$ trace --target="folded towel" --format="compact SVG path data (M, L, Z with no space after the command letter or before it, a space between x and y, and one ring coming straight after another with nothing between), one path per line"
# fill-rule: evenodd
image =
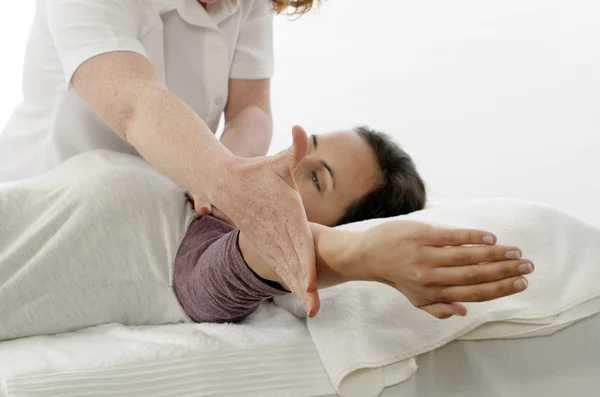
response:
M549 334L600 311L600 230L585 224L557 210L541 205L506 199L483 199L453 202L401 217L446 226L476 228L492 231L497 235L499 244L516 245L522 249L525 257L533 260L537 270L529 276L529 287L525 292L486 303L466 304L470 314L465 318L456 317L441 321L413 307L404 296L384 284L356 282L321 291L322 309L318 316L307 321L309 330L320 357L336 390L343 396L376 397L385 387L409 378L416 370L414 356L434 349L456 339L480 339L526 337ZM277 298L276 303L298 315L302 314L302 308L287 297ZM349 230L364 230L386 220L374 220L342 227Z

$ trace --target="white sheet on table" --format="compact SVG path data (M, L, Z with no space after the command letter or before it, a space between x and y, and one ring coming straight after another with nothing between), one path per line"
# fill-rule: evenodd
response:
M127 327L115 324L110 324L63 335L30 338L0 343L0 397L23 397L31 395L53 397L59 396L102 395L135 397L140 396L164 396L181 397L190 395L246 397L281 396L297 397L320 396L335 393L312 342L304 321L275 306L270 302L259 308L245 323L237 325L186 324L152 327Z
M364 397L379 394L383 388L407 379L416 371L415 355L432 350L456 338L520 337L551 333L599 310L597 297L600 285L586 294L582 293L598 279L600 248L588 242L600 241L599 231L554 210L532 204L501 200L480 200L465 202L455 202L411 215L406 218L494 230L502 243L519 245L527 256L536 262L536 272L530 276L530 287L527 292L488 304L469 305L470 316L441 322L414 308L396 291L388 287L367 283L353 283L322 291L323 307L321 315L309 322L308 331L305 321L270 303L265 304L242 325L183 325L130 328L114 325L101 326L70 334L13 341L0 344L0 374L7 397L52 396L103 390L112 396L162 395L181 396L188 394L234 396L316 396L333 394L336 389L343 395ZM574 291L573 295L558 294L548 289L548 282L555 283L549 271L564 271L566 263L577 263L564 278L563 290ZM531 300L533 296L553 303L542 310L532 312ZM501 205L507 211L491 216L494 205ZM545 232L534 234L536 229L522 223L545 226ZM291 300L286 300L289 310L302 310ZM349 227L363 228L381 221L372 221ZM342 308L360 312L361 316L351 315ZM376 323L379 336L368 330ZM539 252L539 246L550 247L546 252ZM410 318L410 328L402 319Z

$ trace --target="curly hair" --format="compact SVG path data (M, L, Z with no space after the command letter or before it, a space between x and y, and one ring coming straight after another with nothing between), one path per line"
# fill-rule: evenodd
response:
M309 12L312 8L320 3L320 0L270 0L273 9L278 15L285 12L289 15L295 15L299 16Z

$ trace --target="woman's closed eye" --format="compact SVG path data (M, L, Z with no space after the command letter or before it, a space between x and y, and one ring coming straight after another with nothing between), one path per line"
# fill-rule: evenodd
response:
M321 187L317 173L314 171L312 171L312 179L313 183L316 187L319 192L321 192Z

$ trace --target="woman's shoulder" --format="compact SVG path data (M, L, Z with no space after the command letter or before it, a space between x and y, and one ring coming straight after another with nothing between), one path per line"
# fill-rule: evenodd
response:
M172 202L172 200L183 201L184 197L183 189L155 169L143 159L134 155L114 152L106 150L95 150L76 155L65 162L50 172L47 179L55 180L82 195L89 195L97 199L112 197L116 200L133 201L139 203L151 201L158 205L165 205Z
M57 167L57 170L63 173L84 173L89 177L94 176L110 176L128 174L138 174L142 173L149 174L156 174L157 177L161 175L146 161L142 158L136 155L101 149L83 152L73 156Z

